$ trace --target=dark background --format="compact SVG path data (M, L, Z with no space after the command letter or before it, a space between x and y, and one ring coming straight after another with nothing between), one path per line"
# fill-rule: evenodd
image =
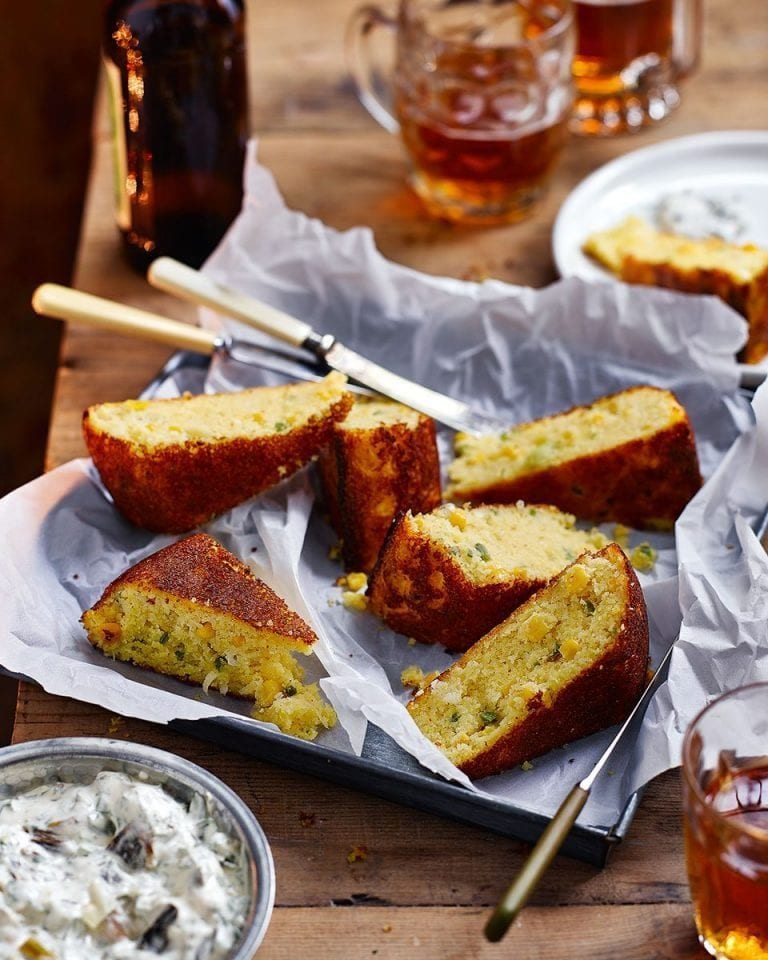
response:
M0 325L0 497L43 472L48 419L60 338L60 324L34 315L28 303L36 285L45 281L71 283L90 158L91 118L99 64L101 4L98 0L36 0L6 8L0 39L0 236ZM15 695L15 684L0 676L0 744L8 741Z

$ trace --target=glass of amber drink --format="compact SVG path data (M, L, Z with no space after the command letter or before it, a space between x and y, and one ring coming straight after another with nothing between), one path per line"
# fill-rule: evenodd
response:
M373 5L359 9L351 22L348 40L348 60L363 103L388 130L400 133L411 163L411 183L431 214L459 222L481 224L516 221L528 215L543 195L564 146L573 99L571 65L574 49L573 18L571 0L548 0L544 3L521 0L402 0L394 17ZM390 83L391 103L383 103L372 72L369 42L374 26L388 26L396 36L395 66Z
M768 960L768 683L759 683L736 690L712 702L694 721L686 735L683 750L684 819L687 868L700 942L712 955L723 960Z
M680 102L679 83L698 63L701 38L702 0L574 0L577 39L573 70L576 87L576 97L571 129L578 134L602 136L635 131L665 118Z

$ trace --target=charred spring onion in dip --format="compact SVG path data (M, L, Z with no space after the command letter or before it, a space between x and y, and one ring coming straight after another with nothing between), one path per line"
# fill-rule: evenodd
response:
M203 797L195 793L189 802L174 797L161 786L121 772L100 772L90 784L49 783L0 801L0 960L52 957L61 960L148 958L153 954L172 960L217 960L225 957L238 940L248 907L245 855L240 842L222 832Z

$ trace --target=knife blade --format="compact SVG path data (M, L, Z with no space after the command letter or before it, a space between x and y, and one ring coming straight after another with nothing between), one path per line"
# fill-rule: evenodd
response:
M284 312L215 281L206 275L168 257L160 257L149 267L148 280L155 287L180 298L210 308L247 324L278 339L309 352L333 369L345 374L352 381L413 408L456 430L472 433L497 432L509 426L509 422L498 417L475 410L470 405L415 383L373 362L338 341L331 334L319 334L308 324Z
M208 355L222 353L234 361L275 371L296 379L320 379L331 369L344 373L351 381L350 388L357 392L382 394L412 407L457 430L480 432L503 429L507 422L477 413L466 404L411 382L369 361L330 338L310 359L229 337L159 315L57 284L47 283L36 288L32 298L33 309L39 314L67 321L147 339L174 347Z

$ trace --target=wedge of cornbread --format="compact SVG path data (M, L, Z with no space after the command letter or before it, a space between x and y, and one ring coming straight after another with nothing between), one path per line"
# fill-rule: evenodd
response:
M255 701L254 717L277 723L284 731L311 740L321 727L331 727L335 721L335 711L320 698L316 685L302 685L303 670L293 654L311 655L316 637L308 625L238 559L208 535L199 533L170 545L132 566L106 588L102 596L81 618L91 644L110 657L212 689Z
M648 386L638 386L598 399L592 404L512 427L500 434L477 436L458 433L455 440L456 459L448 467L449 484L445 495L450 500L507 503L519 500L552 504L580 518L600 522L611 519L633 527L669 529L701 484L694 434L685 409L670 391Z
M615 227L591 234L583 244L583 250L627 283L664 287L688 293L710 294L718 296L746 318L749 328L748 339L741 358L748 363L756 363L768 354L768 251L751 244L739 245L718 238L694 239L657 230L646 221L636 216L631 216Z
M342 542L342 556L347 570L370 572L375 563L381 546L395 516L406 510L428 511L441 502L440 473L434 423L430 418L396 402L379 398L358 397L346 418L334 424L329 445L322 451L318 460L323 495L332 523Z
M335 422L345 417L353 401L344 376L333 372L320 382L248 389L233 393L102 404L90 407L83 416L83 430L88 450L118 509L134 524L158 532L183 532L205 522L284 479L314 457L329 440Z
M608 540L599 530L585 531L576 529L574 516L550 506L520 504L462 507L446 504L427 514L406 513L397 522L385 544L368 586L368 608L395 630L421 642L441 644L452 650L465 650L584 551L604 546Z
M640 585L623 551L613 543L596 553L583 555L476 643L459 660L414 696L407 708L422 732L457 766L474 779L494 774L625 719L644 685L648 660L648 626L646 609Z

